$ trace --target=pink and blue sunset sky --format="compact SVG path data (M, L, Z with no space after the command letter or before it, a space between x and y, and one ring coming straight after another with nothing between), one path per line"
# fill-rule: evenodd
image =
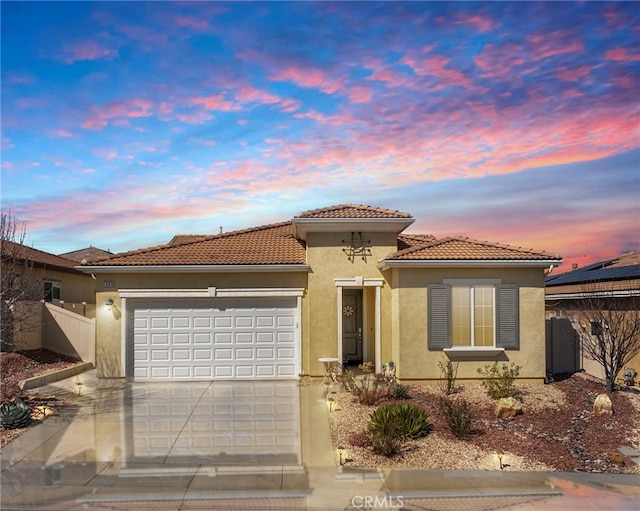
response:
M2 2L2 208L27 224L29 245L56 254L92 245L118 252L168 242L174 234L210 234L287 220L301 211L343 203L367 204L410 212L417 220L407 231L441 236L457 235L551 251L564 257L563 270L640 248L640 25L638 2L492 2L275 3L265 2Z

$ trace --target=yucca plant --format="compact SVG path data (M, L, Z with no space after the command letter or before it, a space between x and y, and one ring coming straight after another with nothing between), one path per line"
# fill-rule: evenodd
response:
M22 428L26 427L31 421L31 412L29 406L18 397L14 401L8 402L0 406L0 424L4 427L11 429Z
M383 405L376 409L371 415L368 428L371 434L375 435L379 431L386 431L390 424L394 429L397 437L403 439L413 439L425 436L432 430L432 424L425 410L412 404L406 403L392 403Z

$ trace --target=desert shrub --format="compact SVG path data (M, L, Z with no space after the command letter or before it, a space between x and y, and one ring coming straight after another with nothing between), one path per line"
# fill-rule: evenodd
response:
M374 436L379 432L384 432L390 427L394 428L396 436L402 440L419 438L427 435L432 430L432 423L425 410L417 406L406 403L393 403L380 406L372 413L368 426L369 432Z
M482 384L488 395L494 399L498 399L502 398L511 397L517 398L520 393L515 384L515 379L519 376L520 366L512 362L510 365L502 364L500 367L496 361L494 364L486 365L477 371L482 377Z
M458 363L456 362L455 364L447 358L446 361L442 360L438 362L438 366L440 370L441 374L440 385L441 390L447 395L452 394L455 390L455 384L457 375Z
M401 429L401 421L397 416L393 416L384 421L378 422L375 427L370 433L369 437L371 446L374 452L389 457L398 453L401 449L404 438L398 433Z
M473 419L473 415L468 403L464 399L454 400L447 398L442 398L440 401L440 409L444 415L449 428L454 435L458 438L463 438L469 435L471 431L471 427Z
M390 390L395 384L395 376L389 376L385 370L379 373L375 373L373 364L369 362L359 365L359 369L363 371L363 377L357 377L352 371L344 370L342 377L342 385L344 389L348 391L357 399L359 403L369 406L375 405L386 396L389 394Z
M369 435L365 430L360 432L356 432L352 433L347 437L347 441L351 446L364 448L371 446L371 439Z
M390 397L397 400L406 399L410 399L409 389L406 385L400 384L396 384L391 387L390 393Z

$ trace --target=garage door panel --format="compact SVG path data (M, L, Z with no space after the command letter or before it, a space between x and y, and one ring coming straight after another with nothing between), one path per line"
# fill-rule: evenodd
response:
M191 326L191 322L189 317L173 317L171 323L172 329L189 329Z
M157 334L159 333L153 333L149 336L151 343L150 341L151 346L165 345L169 345L170 344L169 339L169 334L167 333Z
M214 320L214 326L216 329L219 328L231 328L232 326L232 318L227 316L223 316L225 317L215 317Z
M249 332L235 332L233 336L234 338L235 344L253 344L254 340L253 333Z
M211 329L212 327L212 318L208 316L197 316L193 318L193 328L198 329Z
M235 321L234 322L235 328L253 328L254 326L254 320L255 318L251 316L242 316L240 315L235 317Z
M138 380L205 380L216 379L293 378L297 377L298 356L295 300L177 300L165 300L138 302L132 301L133 325L133 352L134 378Z
M203 333L197 332L199 333L193 333L193 340L194 344L198 344L209 345L212 343L212 334L211 332Z

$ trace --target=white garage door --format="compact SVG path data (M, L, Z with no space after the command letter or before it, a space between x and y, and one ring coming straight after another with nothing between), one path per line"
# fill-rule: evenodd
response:
M146 381L264 379L288 379L297 377L299 364L296 299L233 299L177 300L146 300L132 304L133 320L133 355L134 377L135 381Z

